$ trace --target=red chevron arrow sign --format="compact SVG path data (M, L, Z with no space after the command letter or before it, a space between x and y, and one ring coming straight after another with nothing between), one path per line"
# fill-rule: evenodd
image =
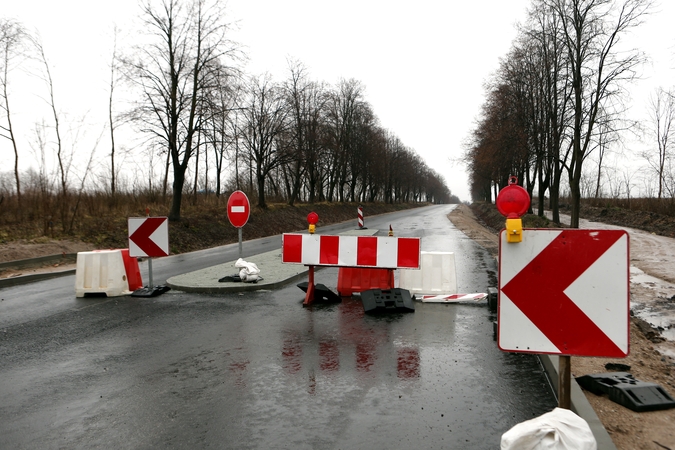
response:
M565 230L523 230L523 238L521 243L507 243L505 230L500 235L498 341L500 349L511 352L542 353L576 356L625 357L629 351L629 235L623 230L591 230L569 229Z
M129 255L132 257L155 257L168 256L169 252L168 227L168 217L149 217L145 218L128 218L129 244Z

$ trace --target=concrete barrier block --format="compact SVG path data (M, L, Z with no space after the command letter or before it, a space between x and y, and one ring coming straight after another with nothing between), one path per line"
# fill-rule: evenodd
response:
M122 253L120 250L103 250L91 252L80 252L77 254L76 271L76 280L75 285L76 297L83 297L87 295L100 294L104 294L109 297L126 295L130 294Z
M457 294L457 285L454 253L450 252L423 252L421 254L420 270L408 269L401 269L399 275L399 287L407 290L414 294L436 295L445 294Z

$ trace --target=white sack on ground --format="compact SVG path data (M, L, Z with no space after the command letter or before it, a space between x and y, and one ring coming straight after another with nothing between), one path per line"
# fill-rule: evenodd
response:
M585 420L569 410L556 407L554 410L538 417L518 424L502 435L500 450L597 450L597 444L590 428Z
M256 282L260 277L260 271L255 263L251 263L240 258L235 262L235 267L240 268L239 276L242 282Z

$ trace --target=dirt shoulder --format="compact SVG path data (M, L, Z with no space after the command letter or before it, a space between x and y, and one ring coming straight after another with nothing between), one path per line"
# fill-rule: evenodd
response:
M574 377L595 373L602 373L614 371L604 368L607 363L619 363L629 365L629 371L637 380L658 383L672 395L675 391L675 367L673 359L668 355L675 354L675 345L670 341L664 341L657 331L640 319L633 317L631 327L630 355L624 359L591 358L579 357L572 358L572 371ZM619 450L654 449L675 449L675 409L636 413L604 397L585 392L587 398L610 435ZM471 208L465 205L461 205L450 214L449 218L457 228L486 248L493 256L498 257L498 231L476 216ZM631 295L633 299L637 298L645 300L645 296L658 296L657 292L631 282ZM486 219L494 224L494 217Z
M62 260L41 262L27 267L0 267L0 279L49 272L55 272L74 269L75 264L72 258L65 258L65 255L74 254L83 251L89 251L94 250L93 244L72 240L46 240L34 241L19 240L7 243L0 244L0 263L12 262L49 256L63 255Z
M96 216L89 216L78 222L78 232L72 235L47 237L39 233L28 238L20 237L37 228L34 224L16 224L0 223L0 263L98 249L111 249L126 248L128 244L127 217L143 217L144 211L128 211L125 215L105 211ZM307 213L316 212L319 216L319 226L353 220L357 224L357 208L361 205L367 225L370 216L424 206L424 202L406 204L321 202L313 204L298 204L291 206L284 204L271 204L265 209L253 208L248 222L243 229L243 238L249 240L300 230L307 227ZM197 207L188 202L185 206L185 213L182 220L169 223L170 253L177 254L235 243L238 239L238 230L230 224L224 203ZM33 267L0 267L0 279L53 271L75 269L75 264L41 263ZM162 215L161 211L155 215Z

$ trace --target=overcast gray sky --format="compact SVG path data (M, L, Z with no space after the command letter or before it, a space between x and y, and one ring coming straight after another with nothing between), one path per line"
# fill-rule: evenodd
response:
M314 0L228 0L229 17L239 25L231 36L245 47L250 59L246 71L252 74L271 73L279 82L287 75L287 58L297 59L307 67L312 78L334 84L341 78L357 78L365 87L366 99L371 104L383 127L398 135L404 144L416 150L432 168L444 176L451 191L463 200L469 200L468 182L463 166L451 163L464 152L462 145L472 129L484 98L483 84L498 66L499 58L506 54L516 33L515 24L525 18L529 0L474 0L470 2L365 0L318 1ZM3 17L14 17L29 28L40 32L53 72L57 102L73 117L84 117L93 130L91 135L98 135L105 120L107 104L107 90L113 23L127 33L140 8L137 0L121 0L106 3L87 0L23 0L5 4L0 12ZM670 87L673 83L675 5L664 2L642 30L631 37L653 57L653 64L645 68L643 81L635 90L633 114L644 114L644 94L659 84ZM39 120L36 108L20 109L27 101L17 107L23 133L28 134L33 123ZM1 153L10 152L9 148L0 146Z

